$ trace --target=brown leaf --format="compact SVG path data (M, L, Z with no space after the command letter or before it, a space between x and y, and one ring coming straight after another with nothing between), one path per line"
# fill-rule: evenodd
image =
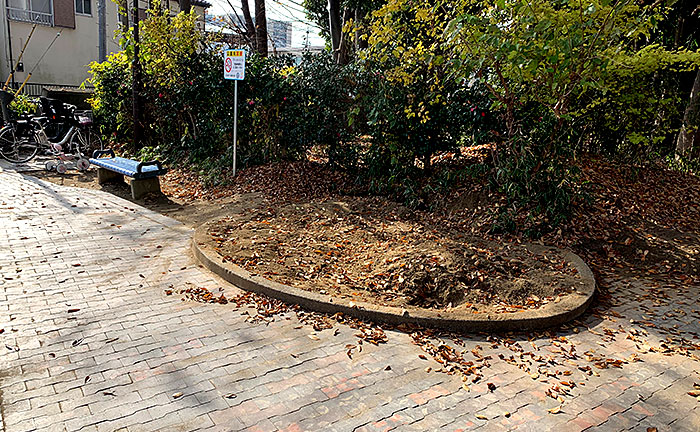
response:
M89 380L90 382L91 377L89 375L85 377L84 381L85 385Z
M172 395L173 399L177 399L183 396L183 393L181 392L177 392Z
M233 393L229 393L225 395L224 394L224 398L229 399L233 399L237 397L237 395Z
M425 355L421 354L419 354L418 357L423 360L427 360L427 357Z
M80 311L80 309L78 308L71 308L73 309L68 309L67 313L74 313Z
M562 405L559 405L559 406L549 409L548 410L549 413L553 414L557 414L561 412L562 410Z
M387 365L384 369L386 371L392 370L391 365Z
M484 415L480 414L476 414L475 416L477 419L484 420L488 420L488 417Z

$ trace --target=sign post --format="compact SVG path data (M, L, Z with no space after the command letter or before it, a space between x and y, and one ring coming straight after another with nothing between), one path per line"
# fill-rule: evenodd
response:
M237 117L238 95L238 81L245 79L245 62L246 52L242 49L236 49L232 50L226 50L224 58L224 78L227 79L234 80L234 121L233 144L233 175L235 178L236 172L236 161L237 139Z

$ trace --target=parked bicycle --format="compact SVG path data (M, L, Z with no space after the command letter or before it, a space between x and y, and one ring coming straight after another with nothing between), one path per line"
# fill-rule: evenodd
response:
M102 141L98 133L93 129L92 115L91 111L78 111L74 105L66 104L57 100L42 97L37 99L43 115L22 115L15 118L10 118L7 107L14 96L7 92L0 92L0 101L7 124L0 131L0 156L13 163L24 163L30 161L41 151L63 159L67 154L74 155L79 159L83 159L94 151L103 149ZM83 165L78 168L87 168Z

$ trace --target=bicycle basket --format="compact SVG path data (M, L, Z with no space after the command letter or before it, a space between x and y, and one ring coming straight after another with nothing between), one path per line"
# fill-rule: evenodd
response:
M93 114L91 110L87 110L85 111L76 111L75 114L76 118L81 126L88 126L93 124Z

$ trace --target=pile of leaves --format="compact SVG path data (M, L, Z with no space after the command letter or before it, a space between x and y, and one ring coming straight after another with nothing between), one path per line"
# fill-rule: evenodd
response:
M238 172L236 178L224 177L214 185L201 174L179 169L174 169L164 176L162 190L168 196L187 201L202 199L214 200L246 193L260 193L269 203L296 202L327 198L340 194L359 194L365 192L356 185L352 177L346 173L331 169L327 164L308 161L299 161L295 162L278 162L251 167Z
M593 158L582 162L582 181L589 185L589 194L592 200L591 205L580 205L571 222L561 228L560 232L549 235L545 240L552 243L571 247L587 259L594 269L601 272L675 279L681 283L692 284L700 283L700 247L698 242L700 231L700 179L695 176L673 171L656 166L641 167L616 165L601 158Z

